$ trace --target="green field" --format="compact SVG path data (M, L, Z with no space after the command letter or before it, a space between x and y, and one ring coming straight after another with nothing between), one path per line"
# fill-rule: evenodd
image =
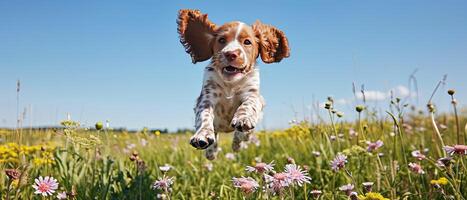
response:
M322 117L324 121L319 123L293 122L288 129L256 132L257 141L246 144L238 154L231 151L231 133L222 133L220 139L220 152L214 161L208 161L202 152L191 147L188 142L192 133L165 134L144 130L134 133L103 128L102 130L80 126L78 122L64 121L61 128L38 130L1 130L0 157L0 185L1 199L56 199L59 192L66 192L68 199L155 199L159 198L174 199L316 199L310 191L319 189L322 193L318 199L351 199L339 187L352 183L359 199L454 199L467 199L467 162L465 152L459 151L449 154L442 147L465 144L466 113L440 113L416 110L395 100L391 103L392 113L375 113L371 108L344 114L335 112L331 101L329 109L321 108L330 114ZM302 185L291 183L275 194L263 186L267 185L260 174L246 171L246 166L254 166L260 162L269 163L273 161L276 174L282 172L286 164L295 164L306 170L311 181ZM50 196L35 195L34 180L40 176L54 177L58 183L58 189ZM254 191L248 194L233 185L232 178L241 176L254 178L261 185ZM330 162L339 154L347 155L347 163L338 170L332 170ZM172 178L173 184L164 190L153 189L154 182L163 177ZM382 140L383 146L369 151L367 143ZM444 167L437 164L440 157L453 157ZM373 182L371 194L363 186L363 182ZM410 162L422 166L418 171L408 166ZM6 169L15 169L16 176L7 176ZM169 171L164 172L159 167L170 164ZM346 122L346 117L358 120Z

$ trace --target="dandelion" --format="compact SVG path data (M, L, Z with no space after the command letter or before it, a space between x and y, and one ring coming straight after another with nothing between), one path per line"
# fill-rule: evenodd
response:
M226 159L231 160L235 160L235 155L232 153L226 153L225 156Z
M61 199L67 199L67 195L65 191L62 192L57 194L57 199L63 200Z
M331 163L331 168L336 172L345 167L345 163L347 163L347 156L344 155L340 153L337 154L337 155Z
M339 187L339 190L345 192L347 196L350 196L353 191L354 187L354 185L352 184L345 184L347 185L343 185Z
M39 194L43 196L47 196L52 195L56 191L58 187L58 183L56 179L52 177L46 176L44 179L42 176L38 176L40 177L35 179L35 183L32 187L37 191L33 192L36 194Z
M299 184L297 185L302 186L303 183L310 183L311 178L309 177L307 172L301 169L300 166L299 166L295 164L287 164L285 167L285 174L286 172L291 182L294 183Z
M375 141L377 142L373 142L367 141L367 146L368 144L367 151L370 152L376 150L382 146L383 146L383 142L380 140Z
M363 182L362 185L363 185L366 192L371 192L372 191L372 187L374 183L372 182Z
M278 194L280 194L284 188L288 187L290 184L290 180L287 174L285 173L276 173L272 176L265 174L264 177L267 184L267 188L271 191L273 195Z
M426 158L427 157L418 150L414 150L416 151L412 151L411 154L411 155L419 160L422 160Z
M409 163L408 165L411 171L418 174L423 174L425 173L421 166L421 165L414 163Z
M162 166L159 166L159 169L163 172L167 172L173 167L168 164L166 164Z
M256 191L256 190L259 186L259 185L253 178L249 177L245 178L246 177L236 178L235 177L232 179L234 187L239 188L240 188L242 192L246 194L250 194Z
M163 177L156 181L154 183L152 187L154 189L159 189L164 191L168 191L173 183L174 183L174 179L172 176L171 178L167 177L164 175Z
M386 198L379 193L369 192L364 195L360 195L359 194L358 199L363 200L388 200L390 199Z
M273 161L269 163L269 164L261 162L257 163L254 167L250 166L248 166L246 167L246 171L251 172L255 172L261 174L271 171L274 172L274 161Z
M448 179L444 177L441 177L441 178L433 180L430 181L430 184L434 185L434 186L439 188L442 185L447 185L448 183Z
M467 155L467 145L456 145L452 146L444 146L443 148L446 152L448 154L452 156L454 154L463 155Z

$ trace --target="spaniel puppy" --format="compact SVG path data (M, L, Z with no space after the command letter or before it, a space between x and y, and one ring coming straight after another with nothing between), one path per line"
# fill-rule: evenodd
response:
M197 132L190 138L190 144L197 149L206 149L206 157L211 160L216 158L218 132L229 132L234 131L234 135L232 147L234 151L239 151L241 141L247 141L261 117L264 104L263 98L260 94L259 85L259 71L256 66L256 59L260 56L264 63L280 62L284 58L289 57L289 46L285 34L280 30L272 26L264 24L258 21L251 25L236 21L227 23L221 26L216 25L209 20L207 14L203 14L198 10L179 10L177 24L181 42L194 63L211 59L209 64L204 71L204 79L201 92L194 109L196 116L195 128Z

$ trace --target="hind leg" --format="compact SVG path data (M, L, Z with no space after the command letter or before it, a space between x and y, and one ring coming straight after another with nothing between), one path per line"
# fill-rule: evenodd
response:
M213 160L217 157L218 149L218 135L219 134L215 133L215 138L216 138L213 144L211 145L206 149L205 150L205 157L209 160Z
M246 131L242 131L236 130L235 129L234 136L232 144L232 150L236 152L238 152L239 151L241 146L241 142L245 142L248 141L250 136L253 132L253 130Z

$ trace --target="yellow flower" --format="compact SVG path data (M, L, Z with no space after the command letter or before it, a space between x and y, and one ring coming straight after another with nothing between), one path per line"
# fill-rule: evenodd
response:
M442 177L437 180L432 180L431 179L430 184L435 185L446 185L448 182L447 178L443 177Z
M360 200L390 200L387 198L383 197L380 193L370 192L363 195L359 195L358 198Z
M159 130L158 130L153 133L157 136L161 136L159 135L161 134Z

